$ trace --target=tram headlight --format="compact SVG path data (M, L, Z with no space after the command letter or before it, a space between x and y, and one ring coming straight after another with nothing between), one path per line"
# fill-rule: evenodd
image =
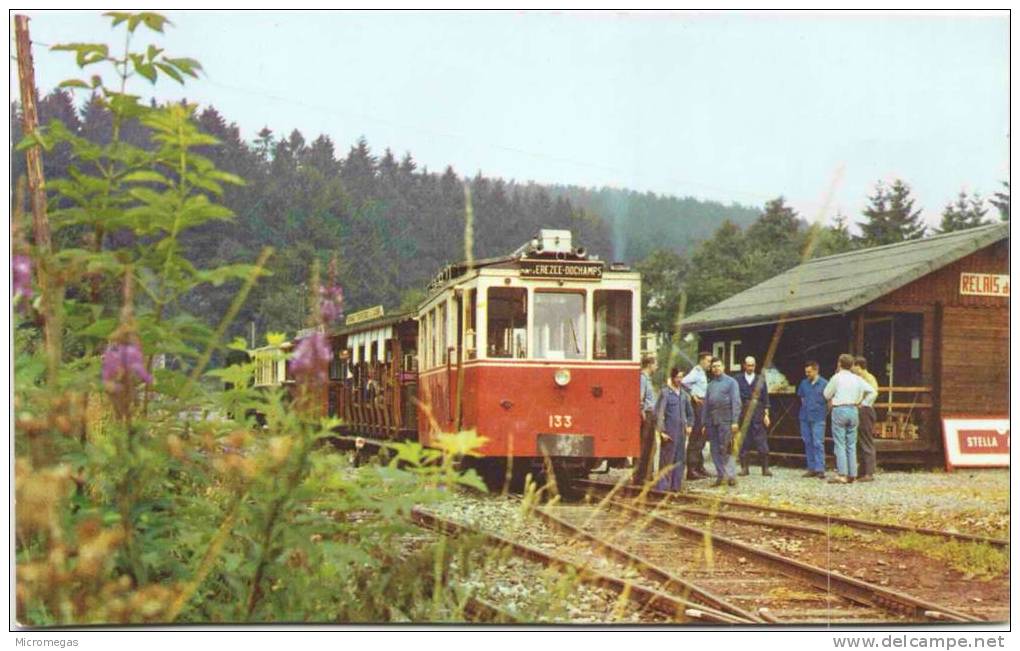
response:
M561 368L556 371L554 376L554 380L557 386L564 387L568 385L571 379L571 374L569 369Z

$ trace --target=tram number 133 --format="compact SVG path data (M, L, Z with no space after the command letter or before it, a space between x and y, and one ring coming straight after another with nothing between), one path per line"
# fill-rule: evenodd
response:
M554 428L568 428L572 427L572 415L550 414L549 417L549 427Z

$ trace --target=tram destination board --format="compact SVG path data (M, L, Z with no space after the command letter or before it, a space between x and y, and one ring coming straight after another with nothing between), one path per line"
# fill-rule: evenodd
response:
M604 261L587 261L579 262L571 261L522 259L520 263L520 274L522 278L544 278L598 281L603 277Z

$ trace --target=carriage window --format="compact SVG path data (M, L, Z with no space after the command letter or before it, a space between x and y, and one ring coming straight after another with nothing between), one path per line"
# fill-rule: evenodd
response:
M585 345L586 332L585 319L585 295L580 293L548 292L535 292L535 301L534 331L535 337L535 357L541 359L582 359L586 358Z
M489 288L488 293L488 323L487 334L488 356L499 358L526 358L527 332L527 290L522 288Z
M433 367L437 365L437 361L436 348L437 344L436 331L437 326L436 321L436 314L437 310L433 309L429 315L429 335L430 339L429 346L429 366Z
M447 345L448 335L447 304L445 301L438 307L439 315L439 334L438 338L439 346L439 355L436 361L440 364L446 364L448 355L448 343Z
M632 356L632 292L625 290L595 290L594 295L595 344L594 354L595 359L616 360L630 360Z
M469 289L467 292L467 297L466 316L464 338L464 346L467 359L474 359L476 356L476 289Z

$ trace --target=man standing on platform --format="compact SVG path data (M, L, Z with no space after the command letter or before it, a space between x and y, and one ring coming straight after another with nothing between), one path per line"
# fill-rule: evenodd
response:
M867 370L867 359L861 356L856 356L852 371L875 389L876 393L865 398L859 408L859 432L858 439L860 458L860 473L856 481L863 482L873 482L877 464L877 456L874 441L874 427L877 419L875 410L873 406L877 396L878 382L874 375Z
M692 433L688 441L686 460L688 480L698 480L709 476L704 467L704 448L706 440L704 429L704 424L701 419L701 409L703 405L708 383L707 373L712 359L712 354L708 352L699 352L698 357L698 362L692 369L681 381L682 387L689 392L692 400L695 417Z
M656 397L650 376L657 370L657 358L651 354L642 358L640 380L640 410L641 418L640 441L640 456L631 482L636 485L641 485L648 480L651 467L651 460L655 443L655 432L656 420L655 415Z
M736 381L724 373L722 360L713 357L710 365L711 377L706 390L705 399L701 409L701 419L709 441L712 458L717 472L717 479L711 486L716 487L728 483L731 487L736 485L736 471L734 459L733 441L739 430L739 420L741 408L740 391Z
M812 360L805 363L805 377L800 383L797 389L797 394L800 400L799 417L800 432L804 443L807 469L803 476L825 478L824 440L827 409L827 401L823 394L827 383L826 379L820 376L818 363Z
M740 449L741 476L749 476L749 454L756 449L760 456L763 476L772 476L769 467L768 454L767 429L770 424L769 417L770 406L767 383L763 374L756 373L756 359L752 356L747 356L744 361L743 372L737 376L736 380L739 388L742 406L740 422L746 429Z
M854 483L857 474L858 407L870 397L872 401L877 394L876 389L852 372L854 356L844 353L838 357L838 371L826 385L822 395L832 403L832 430L837 470L838 475L828 482L842 484Z

